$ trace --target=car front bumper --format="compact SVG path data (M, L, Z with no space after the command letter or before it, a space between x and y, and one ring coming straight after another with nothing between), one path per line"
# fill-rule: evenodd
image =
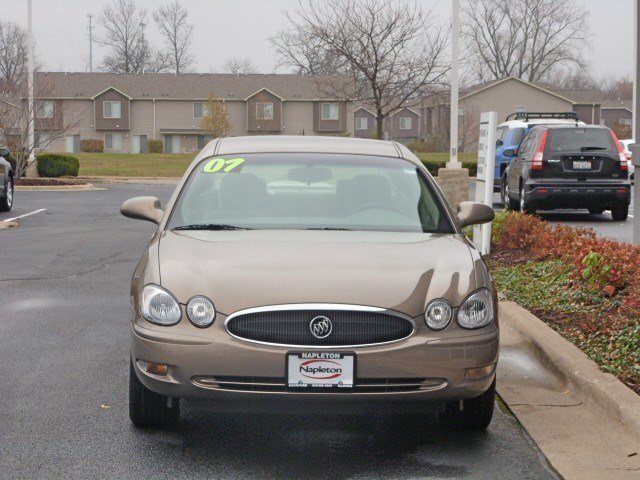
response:
M261 409L280 411L294 411L299 407L306 411L314 404L322 406L329 402L339 411L384 410L395 404L401 404L403 409L415 406L421 410L426 402L470 398L480 395L489 388L495 376L495 367L498 357L499 329L494 324L475 331L449 327L442 332L432 332L422 323L410 338L393 343L369 347L314 349L310 351L348 352L356 354L355 389L316 392L289 390L286 385L285 361L287 352L305 351L304 347L291 348L253 343L232 337L225 329L223 316L207 329L197 329L184 320L187 326L159 327L137 318L132 324L132 358L138 378L150 390L170 397L206 400L222 409L253 411ZM163 377L146 372L144 361L169 365L168 374ZM473 379L469 370L488 366L485 376Z

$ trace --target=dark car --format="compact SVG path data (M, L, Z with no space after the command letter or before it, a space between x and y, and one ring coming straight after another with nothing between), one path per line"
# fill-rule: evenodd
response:
M7 160L10 156L10 151L5 148L0 148L0 211L10 211L13 203L14 181L14 172L11 163Z
M591 214L600 214L607 210L611 211L613 220L626 221L630 200L630 187L628 159L622 150L614 133L606 127L591 125L546 125L533 127L524 139L502 182L501 191L503 205L507 208L532 213L538 210L567 209L588 209Z

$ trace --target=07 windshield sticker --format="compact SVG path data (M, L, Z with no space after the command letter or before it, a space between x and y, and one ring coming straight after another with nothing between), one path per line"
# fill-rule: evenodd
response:
M206 173L231 172L241 166L245 162L245 158L235 158L231 159L219 158L214 158L206 163L203 170Z

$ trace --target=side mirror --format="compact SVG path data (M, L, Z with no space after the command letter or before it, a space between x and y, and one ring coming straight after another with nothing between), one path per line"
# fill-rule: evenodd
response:
M517 149L506 149L503 151L503 155L507 157L515 157L517 154Z
M8 149L4 148L0 148L0 157L7 158L10 156L10 152Z
M496 141L496 147L499 147L503 145L504 144L503 140L499 139L497 140Z
M495 217L495 213L493 209L487 205L481 203L468 201L464 201L459 204L457 212L457 216L460 227L463 228L467 226L481 224L491 222Z
M161 204L158 198L150 196L133 197L123 203L120 209L121 214L130 218L144 220L159 224L164 213L161 208Z

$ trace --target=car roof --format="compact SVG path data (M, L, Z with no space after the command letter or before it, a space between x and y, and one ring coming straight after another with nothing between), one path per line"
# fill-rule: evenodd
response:
M395 142L378 140L340 137L316 136L294 136L272 135L270 136L250 136L228 137L212 141L206 146L199 157L247 153L329 153L336 153L370 155L404 158L400 148Z
M512 128L526 128L532 125L534 126L541 125L557 125L555 124L564 125L572 125L576 123L576 121L572 119L547 119L541 118L539 119L531 119L527 121L519 120L512 120L503 122L497 126L500 127L506 126ZM579 121L579 125L585 125L583 121Z

